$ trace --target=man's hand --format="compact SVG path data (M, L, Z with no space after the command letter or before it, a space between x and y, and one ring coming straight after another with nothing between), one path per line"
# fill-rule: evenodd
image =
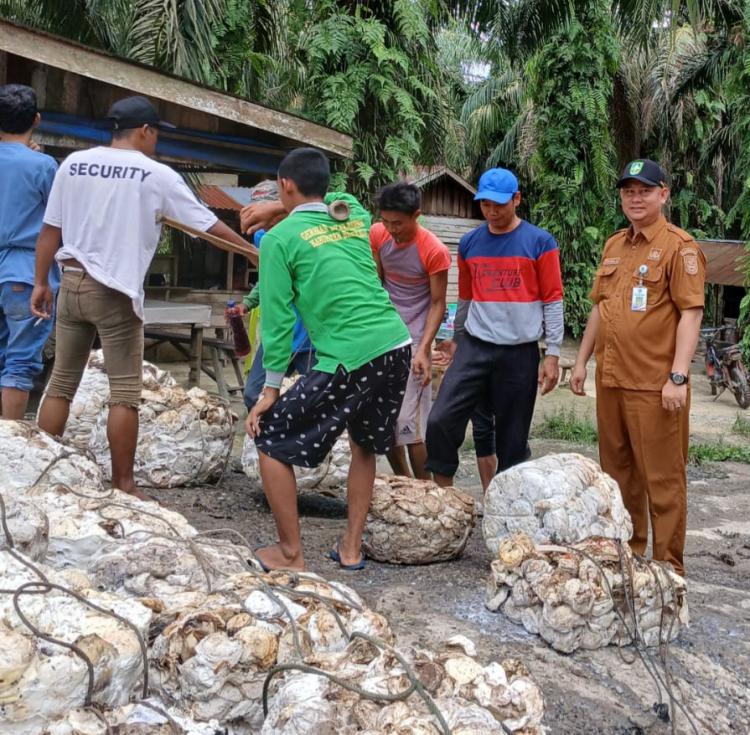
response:
M29 140L28 144L27 145L31 150L37 152L41 152L41 148L39 144L32 140Z
M260 418L271 408L278 398L280 392L278 388L271 388L266 386L261 393L259 398L247 417L245 424L246 431L249 436L253 438L257 437L260 432Z
M30 306L32 314L37 317L46 319L50 319L52 314L53 308L54 295L49 286L44 286L36 285L33 289L30 302Z
M240 214L241 232L251 235L261 229L268 230L274 225L286 216L286 212L280 201L261 201L263 202L252 203L242 208Z
M449 339L448 340L444 340L437 345L435 349L440 352L444 353L451 361L455 354L457 348L457 344L455 340Z
M677 386L671 380L667 380L662 390L662 405L665 410L672 411L678 411L684 408L687 404L687 384Z
M544 395L553 390L559 379L559 360L558 356L547 355L540 366L538 382L541 389L541 394Z
M426 349L419 349L415 354L412 363L412 370L417 378L422 379L422 385L426 386L431 382L432 376L432 366L431 355Z
M585 383L587 375L587 370L585 364L576 363L573 369L570 382L570 390L576 395L581 396L585 396Z
M248 315L250 311L248 307L244 302L241 302L236 305L236 307L239 311L239 312L243 317Z

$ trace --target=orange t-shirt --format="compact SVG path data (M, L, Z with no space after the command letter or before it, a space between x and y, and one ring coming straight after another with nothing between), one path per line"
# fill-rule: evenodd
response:
M384 278L384 285L389 294L394 305L408 328L414 343L418 344L422 337L428 312L431 304L430 276L449 269L451 260L450 250L431 232L420 226L413 241L404 245L397 244L382 223L375 223L370 230L370 242L374 257L381 264Z

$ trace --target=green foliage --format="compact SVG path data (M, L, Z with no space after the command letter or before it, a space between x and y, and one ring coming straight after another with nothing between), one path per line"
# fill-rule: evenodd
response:
M350 190L367 201L375 189L411 170L416 164L442 162L444 152L458 134L449 100L448 84L437 63L437 47L430 29L431 15L427 4L403 0L381 4L355 4L324 0L315 3L300 34L296 51L305 70L305 94L299 111L316 121L336 128L353 136L355 149L354 161L343 169Z
M579 417L574 409L560 409L554 413L545 415L543 419L533 430L533 436L537 438L567 441L580 444L592 445L598 443L598 433L595 425L588 419Z
M745 437L750 438L750 419L749 419L738 413L732 428L732 433Z
M613 76L618 66L619 48L615 39L607 2L598 0L579 12L532 57L527 66L529 96L533 103L535 149L529 165L533 186L531 205L533 222L553 233L560 245L565 295L566 324L575 336L581 333L590 309L587 295L604 240L615 228L617 217L614 183L616 172L616 161L609 120L609 112L613 90Z
M688 455L689 461L695 464L700 465L706 462L718 462L729 461L750 464L750 448L721 443L697 443L690 445Z

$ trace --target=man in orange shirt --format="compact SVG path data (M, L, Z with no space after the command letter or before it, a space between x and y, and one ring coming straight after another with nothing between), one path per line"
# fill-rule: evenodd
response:
M704 305L705 257L692 236L666 221L662 211L670 196L665 173L656 162L643 158L627 164L618 183L622 208L631 225L608 239L591 293L593 305L571 379L571 391L583 396L587 361L595 350L597 411L601 467L617 481L635 529L629 545L636 554L645 554L650 517L653 540L653 559L669 562L679 574L684 574L683 558L687 511L686 476L689 430L689 367L697 344Z
M377 195L377 204L381 220L370 228L370 243L379 274L392 302L409 330L412 341L412 371L398 418L395 445L386 455L395 474L411 476L406 456L406 448L414 477L427 480L431 475L425 468L426 457L425 433L432 402L432 370L431 361L432 345L445 313L448 269L451 261L450 251L434 234L418 223L421 212L421 194L414 184L401 181L384 186Z

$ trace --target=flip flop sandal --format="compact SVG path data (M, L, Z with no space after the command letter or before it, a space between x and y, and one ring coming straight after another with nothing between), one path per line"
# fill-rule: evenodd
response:
M353 564L344 564L341 559L339 551L339 541L337 541L334 548L328 552L327 557L333 561L339 564L340 568L347 571L356 571L366 569L366 564L364 556L363 554L359 561Z
M253 550L253 557L251 561L254 561L258 563L264 573L269 573L274 570L269 567L257 556L256 552L264 547L259 547Z

